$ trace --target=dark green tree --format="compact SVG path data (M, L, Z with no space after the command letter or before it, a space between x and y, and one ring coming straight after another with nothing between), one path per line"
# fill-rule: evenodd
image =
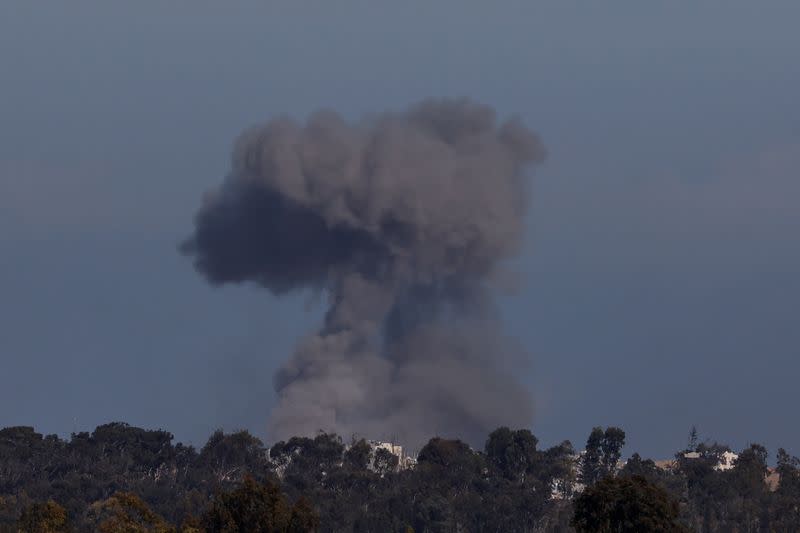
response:
M285 475L284 479L291 483L296 484L305 491L314 487L321 483L334 471L338 468L343 459L345 448L340 437L334 434L320 432L314 439L303 437L294 437L285 442L281 441L275 444L270 450L270 457L278 464L285 465Z
M779 476L779 485L776 491L787 496L796 497L800 504L800 459L792 456L784 449L780 448L777 453L777 466L776 470Z
M781 447L777 454L777 466L776 471L779 476L779 483L775 493L770 514L772 518L771 525L775 531L800 531L800 459L792 456Z
M229 434L216 430L201 450L197 459L197 467L208 472L209 481L215 484L234 484L239 482L249 475L259 480L265 480L269 471L266 450L261 440L255 437L246 431L239 431Z
M421 465L434 465L446 468L451 471L456 470L466 470L473 471L480 466L477 456L467 444L459 440L452 440L436 437L431 439L420 451L418 455L418 463Z
M528 430L521 430L513 431L506 427L501 427L491 433L488 438L485 447L485 454L490 464L506 478L519 481L524 483L528 475L534 472L541 455L537 449L538 439Z
M580 481L585 485L592 485L604 477L615 474L625 440L625 432L618 427L608 427L605 431L600 427L594 427L587 440L585 451L581 459L581 466Z
M558 498L566 499L571 497L573 485L577 478L575 470L575 451L570 441L563 442L544 451L540 456L535 472L540 481L540 486L550 488L550 492L555 494Z
M608 427L605 431L601 442L602 458L602 465L603 475L612 475L616 472L621 455L621 451L624 446L626 436L624 431L617 427Z
M384 476L392 472L396 471L399 463L399 458L388 450L384 448L378 448L374 454L374 469L379 475Z
M639 476L644 478L651 482L657 477L659 470L653 461L649 459L642 459L638 453L634 453L626 463L621 471L621 475L628 476Z
M631 477L605 477L586 489L574 502L574 513L572 525L580 533L601 533L682 532L687 531L679 521L679 508L677 502L671 498L666 491L650 483L640 475Z
M289 523L287 529L288 533L308 533L317 531L320 525L319 516L310 503L306 498L300 497L292 507Z
M343 463L345 467L357 471L362 471L367 469L372 459L372 450L369 444L363 439L356 441L354 441L344 454L344 459Z
M581 458L581 467L579 479L584 485L589 486L598 481L602 476L602 449L603 431L601 427L594 427L587 440L586 446Z
M279 487L270 483L261 484L251 477L247 475L240 487L230 492L219 494L208 510L204 514L201 520L202 528L208 533L282 533L287 532L292 515L291 509Z
M727 500L724 504L725 511L724 515L735 524L743 525L746 531L769 530L769 520L767 506L768 488L765 482L767 470L767 451L762 445L752 444L741 452L735 462L733 469L722 473L727 489L726 494Z

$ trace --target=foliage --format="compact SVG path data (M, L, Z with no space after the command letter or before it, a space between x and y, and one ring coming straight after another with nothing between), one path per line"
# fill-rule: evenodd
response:
M537 449L538 440L527 430L513 431L506 427L501 427L491 433L485 446L485 452L488 459L503 475L509 479L524 482L527 475L534 471L539 459L539 453Z
M229 493L220 494L202 518L201 523L204 529L209 533L235 533L241 531L250 531L256 533L286 532L291 518L291 511L285 497L277 486L271 484L265 485L258 484L252 477L246 477L240 487Z
M666 491L648 482L643 476L631 477L605 477L589 488L575 500L575 510L572 524L578 532L599 533L676 532L686 531L678 521L679 511L677 502L671 498Z
M246 432L215 432L198 452L191 447L173 443L169 432L145 430L114 422L66 439L41 435L28 426L0 429L0 533L27 531L122 532L303 531L502 531L506 532L571 531L570 520L578 527L650 527L684 526L694 531L800 531L800 461L781 448L777 455L778 485L766 486L767 451L757 443L743 450L730 470L717 467L728 447L717 443L694 443L667 465L634 455L619 469L625 434L617 428L594 428L580 457L568 441L545 449L528 429L499 428L489 434L482 452L459 440L433 438L420 450L416 468L400 470L397 456L362 439L345 446L339 436L325 433L278 442L268 452L259 439ZM581 495L579 479L590 482Z
M379 475L383 476L395 471L397 469L399 462L399 458L388 450L380 447L374 454L374 469Z
M621 451L625 441L625 432L618 427L609 427L604 431L599 427L594 427L588 438L582 462L580 479L583 484L589 486L606 477L615 473L621 455Z
M66 510L52 500L41 503L35 503L26 508L22 513L17 523L17 529L19 533L65 533L70 531L69 523Z
M777 466L776 470L780 481L774 496L775 500L771 507L771 526L777 531L791 531L800 529L800 459L789 455L782 447L777 454Z
M120 492L105 500L91 505L90 514L100 533L174 533L175 529L168 524L162 517L155 513L135 494L128 492Z
M261 479L265 478L269 468L264 446L261 441L246 431L240 431L227 435L219 430L212 434L206 444L201 450L197 459L197 465L212 474L211 478L213 482L219 485L239 482L247 475Z
M368 468L372 460L372 449L368 443L363 439L356 441L354 441L344 454L344 465L345 467L355 471L362 471Z

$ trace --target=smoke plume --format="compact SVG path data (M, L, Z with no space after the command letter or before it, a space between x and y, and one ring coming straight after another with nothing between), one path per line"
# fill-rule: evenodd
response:
M492 108L464 100L429 100L400 113L386 113L351 124L332 111L317 111L304 124L282 117L245 131L235 143L230 172L218 189L207 194L195 220L195 232L182 246L183 252L193 257L196 268L213 284L253 281L278 295L307 288L325 291L330 302L321 329L305 338L274 378L278 399L269 421L271 438L313 434L319 430L376 437L394 437L413 445L436 433L480 441L496 425L528 425L532 418L528 392L513 378L508 356L514 349L502 338L492 307L490 284L500 262L514 255L520 246L528 195L527 167L543 160L545 152L537 136L515 119L499 123Z

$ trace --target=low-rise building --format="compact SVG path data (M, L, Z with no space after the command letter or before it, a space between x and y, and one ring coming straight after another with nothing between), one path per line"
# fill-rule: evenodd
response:
M725 471L734 468L735 461L738 459L738 454L731 451L723 452L717 464L713 469L720 471Z

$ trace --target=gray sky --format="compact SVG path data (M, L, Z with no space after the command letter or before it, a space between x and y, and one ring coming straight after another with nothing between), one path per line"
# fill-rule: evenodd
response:
M179 439L201 445L212 429L247 427L261 436L273 401L272 374L300 337L319 322L321 310L306 293L278 299L250 286L210 289L175 247L188 234L203 191L218 183L228 166L231 143L243 127L282 113L303 117L318 107L333 107L349 117L405 106L427 96L467 96L492 105L503 115L517 113L541 135L551 155L537 176L526 251L513 266L521 288L501 301L508 328L532 353L532 363L516 372L532 386L536 400L533 430L547 445L568 437L581 446L592 425L621 425L628 433L628 451L664 457L685 444L689 428L738 448L754 440L800 453L800 428L797 423L800 330L798 326L800 198L800 31L800 4L793 0L598 4L560 0L549 2L333 2L258 3L176 2L74 2L48 5L9 0L0 8L0 426L23 424L62 434L112 420L168 429Z

